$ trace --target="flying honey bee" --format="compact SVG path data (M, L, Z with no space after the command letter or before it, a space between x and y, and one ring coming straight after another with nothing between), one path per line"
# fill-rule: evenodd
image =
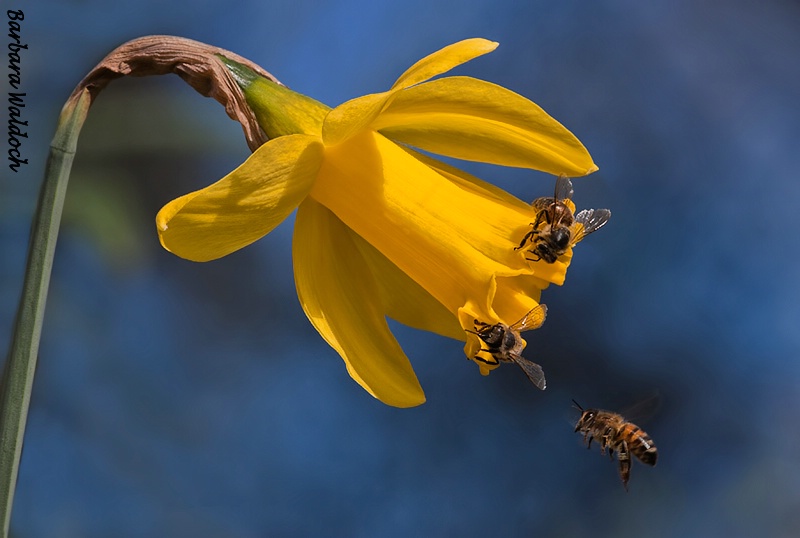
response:
M532 207L537 211L536 219L531 225L532 229L527 232L515 250L521 250L530 241L528 251L535 257L526 259L534 262L542 260L548 263L553 263L571 247L607 223L612 213L607 209L589 209L580 211L577 215L573 215L572 211L565 201L570 201L574 191L571 180L562 174L556 181L554 196L538 198L532 202Z
M619 473L626 491L630 475L632 454L643 463L652 466L656 464L657 456L657 449L653 441L647 433L618 414L603 410L595 409L584 409L573 399L574 404L582 412L574 431L583 433L587 448L591 448L591 441L596 440L600 445L601 453L605 454L606 449L612 459L616 451L619 464Z
M533 384L543 391L546 387L546 380L541 366L522 357L521 353L524 347L520 333L538 328L544 323L547 310L546 305L540 304L528 312L522 319L511 325L500 323L492 325L474 319L475 331L468 331L478 336L487 347L479 350L490 354L494 361L492 362L476 355L474 358L485 363L495 365L501 362L512 362L518 365Z

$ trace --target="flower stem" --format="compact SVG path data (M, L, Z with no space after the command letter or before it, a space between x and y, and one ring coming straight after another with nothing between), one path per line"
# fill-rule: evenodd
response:
M62 110L47 161L44 180L33 223L23 288L10 347L0 383L0 538L7 538L34 375L52 264L70 172L80 132L93 100L111 81L123 76L145 76L175 73L204 96L212 97L225 107L227 114L242 125L248 145L253 152L268 140L248 106L243 93L220 58L231 60L254 75L280 84L273 76L249 60L226 50L179 37L154 35L134 39L114 49L79 83Z
M47 161L44 180L33 222L23 288L8 356L4 367L0 392L0 514L2 537L8 537L11 513L36 363L47 294L55 249L69 176L80 131L89 109L91 98L87 90L73 96L63 108Z

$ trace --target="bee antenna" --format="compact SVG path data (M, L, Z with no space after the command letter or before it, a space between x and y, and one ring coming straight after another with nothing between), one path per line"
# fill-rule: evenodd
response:
M572 401L576 408L581 411L585 411L584 410L578 403L575 399L572 399Z

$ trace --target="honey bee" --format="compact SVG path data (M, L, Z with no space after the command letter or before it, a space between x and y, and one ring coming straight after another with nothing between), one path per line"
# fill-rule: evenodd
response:
M512 362L518 365L533 384L543 391L546 387L546 380L541 366L520 356L524 346L520 333L538 328L544 323L547 310L546 305L540 304L527 313L522 319L511 325L500 323L492 325L474 319L475 331L468 331L478 336L487 347L479 351L490 354L494 362L475 355L475 359L485 363L495 365L501 362Z
M603 410L593 409L584 409L573 399L574 404L582 413L575 427L575 432L582 432L588 449L591 445L591 441L596 440L600 445L601 453L605 454L607 448L610 458L616 451L619 464L619 473L626 491L630 475L632 454L643 463L652 466L656 464L657 456L657 449L653 441L647 433L618 414Z
M562 174L557 180L553 197L542 197L532 201L532 207L537 210L536 219L531 225L532 229L527 232L515 250L521 250L529 241L531 246L528 251L536 257L526 259L534 262L542 260L548 263L553 263L571 247L607 223L612 213L607 209L592 209L582 210L575 216L565 201L570 200L574 192L571 180Z

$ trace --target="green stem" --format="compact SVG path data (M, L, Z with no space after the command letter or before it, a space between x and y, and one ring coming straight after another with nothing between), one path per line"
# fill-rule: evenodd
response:
M88 91L84 90L68 101L62 111L47 161L44 179L32 228L25 277L13 335L0 386L0 517L2 521L2 538L8 537L11 513L36 363L51 270L68 181L80 131L89 109L91 98Z

